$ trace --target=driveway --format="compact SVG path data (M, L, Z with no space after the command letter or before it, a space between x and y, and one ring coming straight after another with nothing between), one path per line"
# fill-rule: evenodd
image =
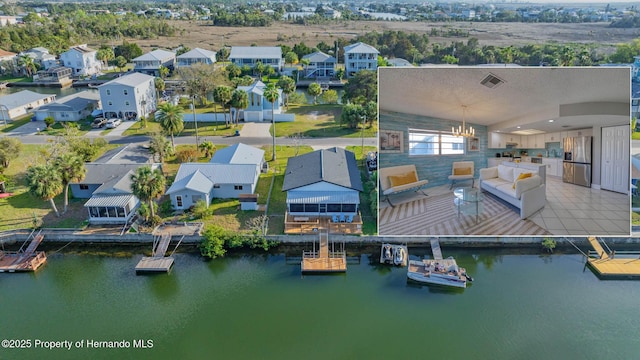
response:
M269 130L271 125L270 123L260 123L248 122L250 123L245 123L240 131L240 137L271 137Z
M120 124L120 125L113 129L107 134L104 136L109 138L114 137L122 137L123 132L130 128L132 126L138 122L134 121L125 121Z
M37 134L39 130L46 128L44 121L31 121L5 134L8 136L19 136L32 135Z

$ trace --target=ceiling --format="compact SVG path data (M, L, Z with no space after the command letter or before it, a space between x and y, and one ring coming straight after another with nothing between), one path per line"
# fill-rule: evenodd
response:
M410 68L379 68L379 104L381 112L389 111L435 118L462 121L463 107L466 107L465 118L468 123L488 126L489 131L513 132L523 130L537 130L541 132L552 132L591 127L595 125L618 125L630 122L630 68L616 67L593 67L587 68L565 67L432 67ZM481 84L482 79L491 74L505 81L492 89Z

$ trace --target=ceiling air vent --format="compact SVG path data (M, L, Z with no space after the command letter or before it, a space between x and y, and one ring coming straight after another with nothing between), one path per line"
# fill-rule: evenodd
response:
M503 84L505 81L494 75L490 73L490 74L485 77L481 82L481 84L487 87L492 89L497 87Z

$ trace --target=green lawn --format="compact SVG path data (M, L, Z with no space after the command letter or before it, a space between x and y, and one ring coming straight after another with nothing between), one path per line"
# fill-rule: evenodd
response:
M342 105L290 105L286 113L296 114L296 120L293 122L284 122L276 124L276 133L278 137L286 136L301 135L305 137L358 137L362 136L361 128L351 129L340 125L339 121L342 111ZM365 127L364 132L364 137L375 137L377 132L377 125L370 127Z
M640 132L632 132L632 140L640 140Z
M215 123L209 122L198 122L198 133L199 137L214 136L230 136L234 135L236 130L240 130L242 127L242 123L237 127L232 126L226 127L221 113L220 115L220 121ZM146 128L142 128L142 122L139 121L123 132L123 136L149 135L155 132L161 132L162 130L160 123L153 121L147 121ZM195 124L191 122L184 123L184 130L180 133L174 136L195 136Z
M68 129L64 126L78 126L79 134L81 136L85 134L91 130L91 121L85 120L75 123L71 123L76 125L69 125L59 122L54 123L51 127L40 130L40 134L54 136L61 136L66 135Z
M2 127L0 131L0 132L7 133L16 129L22 126L31 121L31 114L28 114L30 115L14 120L7 120L7 126L5 127L3 121L0 121L0 126Z

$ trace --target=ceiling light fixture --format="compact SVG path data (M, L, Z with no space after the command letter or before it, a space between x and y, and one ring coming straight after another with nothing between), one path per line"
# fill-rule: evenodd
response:
M548 120L548 122L553 123L554 121L555 120L552 119Z
M468 130L466 127L466 121L465 117L466 109L467 105L462 105L463 119L462 126L458 126L458 128L452 127L452 134L457 137L474 137L475 135L475 130L470 126Z

